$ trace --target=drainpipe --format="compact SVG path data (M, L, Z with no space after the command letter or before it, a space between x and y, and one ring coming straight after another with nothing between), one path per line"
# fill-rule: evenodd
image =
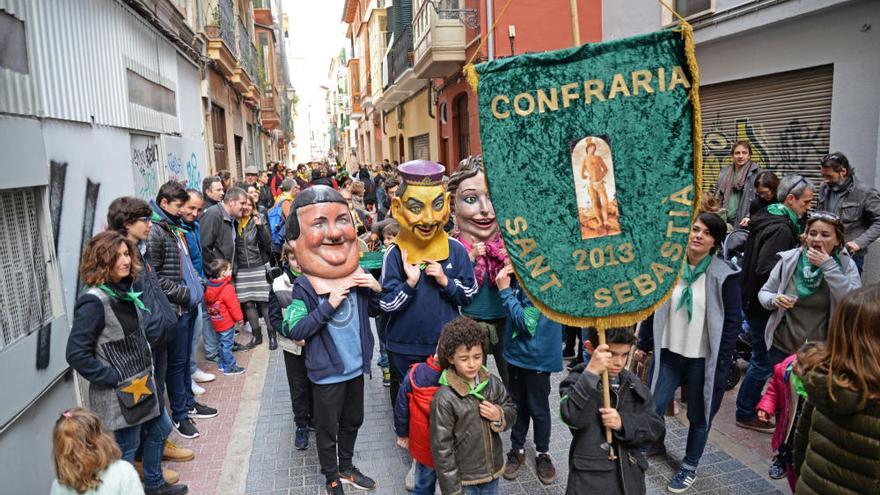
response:
M495 59L494 33L491 26L494 24L494 7L493 0L486 0L486 19L488 55L488 60L491 61Z
M213 151L213 136L212 103L209 74L209 60L207 56L207 40L202 45L201 61L201 67L203 76L202 80L207 92L207 104L205 108L204 128L206 155L207 173L216 172L217 168ZM204 9L203 0L198 0L198 28L200 32L204 32L206 21L204 17ZM201 185L195 186L200 189Z

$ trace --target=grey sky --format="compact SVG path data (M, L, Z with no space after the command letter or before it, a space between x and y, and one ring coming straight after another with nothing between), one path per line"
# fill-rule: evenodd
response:
M300 99L298 109L298 119L295 125L297 140L296 161L303 161L311 157L309 120L311 120L311 129L323 133L326 127L324 92L319 86L327 84L330 60L346 44L345 27L341 20L343 0L284 0L284 8L289 17L289 40L288 61L291 81Z

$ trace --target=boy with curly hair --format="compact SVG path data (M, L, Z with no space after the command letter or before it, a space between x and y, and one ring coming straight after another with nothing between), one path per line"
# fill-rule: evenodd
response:
M499 433L508 429L516 421L516 407L499 377L490 374L487 368L483 366L484 354L487 344L485 332L474 320L462 317L448 323L442 330L437 346L438 360L444 368L439 380L441 386L431 402L430 425L430 445L441 493L455 495L476 493L492 495L498 493L499 479L504 470L504 454Z

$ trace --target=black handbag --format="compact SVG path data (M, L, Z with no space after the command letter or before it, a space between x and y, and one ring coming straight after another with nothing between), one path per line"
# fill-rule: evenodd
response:
M144 263L144 267L140 278L142 293L141 299L150 312L142 312L145 333L148 341L152 347L162 346L174 339L178 318L178 314L159 285L158 279L150 263Z
M122 414L127 423L131 425L139 424L153 412L158 401L157 396L156 386L151 369L148 368L118 385L115 390Z

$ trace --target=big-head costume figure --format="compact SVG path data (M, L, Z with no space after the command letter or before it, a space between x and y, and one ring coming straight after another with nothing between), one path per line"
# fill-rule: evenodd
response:
M381 309L387 313L386 326L386 341L392 378L391 389L392 404L396 396L399 382L411 364L424 361L435 352L441 329L448 322L459 317L459 307L469 305L477 291L473 269L466 250L458 241L447 236L443 228L449 217L449 196L442 184L443 166L433 162L417 160L401 164L398 171L403 181L391 203L392 216L401 224L395 245L387 250L383 261Z
M484 167L481 156L471 156L461 161L448 183L448 193L454 206L455 224L455 236L467 250L472 264L479 289L470 305L461 308L462 314L471 318L482 324L489 335L490 346L486 353L494 356L499 374L505 384L509 384L506 364L503 354L503 338L507 311L495 283L496 277L508 260L486 183Z
M321 413L315 415L317 450L322 472L326 478L329 493L342 477L366 490L375 487L375 482L360 473L351 463L359 425L363 422L363 374L369 374L374 342L368 318L378 314L378 298L381 288L377 280L360 268L356 233L348 204L338 192L327 186L315 185L299 193L293 203L286 227L288 240L295 241L294 252L303 274L294 281L291 302L284 314L292 340L305 340L305 362L309 379L314 385L314 410Z
M445 168L437 163L421 160L416 160L405 163L399 167L398 171L403 182L399 188L396 197L391 199L391 215L401 226L396 242L400 249L407 252L407 262L414 264L420 264L428 260L437 261L447 259L450 251L446 233L443 228L449 218L450 212L449 195L441 182Z

